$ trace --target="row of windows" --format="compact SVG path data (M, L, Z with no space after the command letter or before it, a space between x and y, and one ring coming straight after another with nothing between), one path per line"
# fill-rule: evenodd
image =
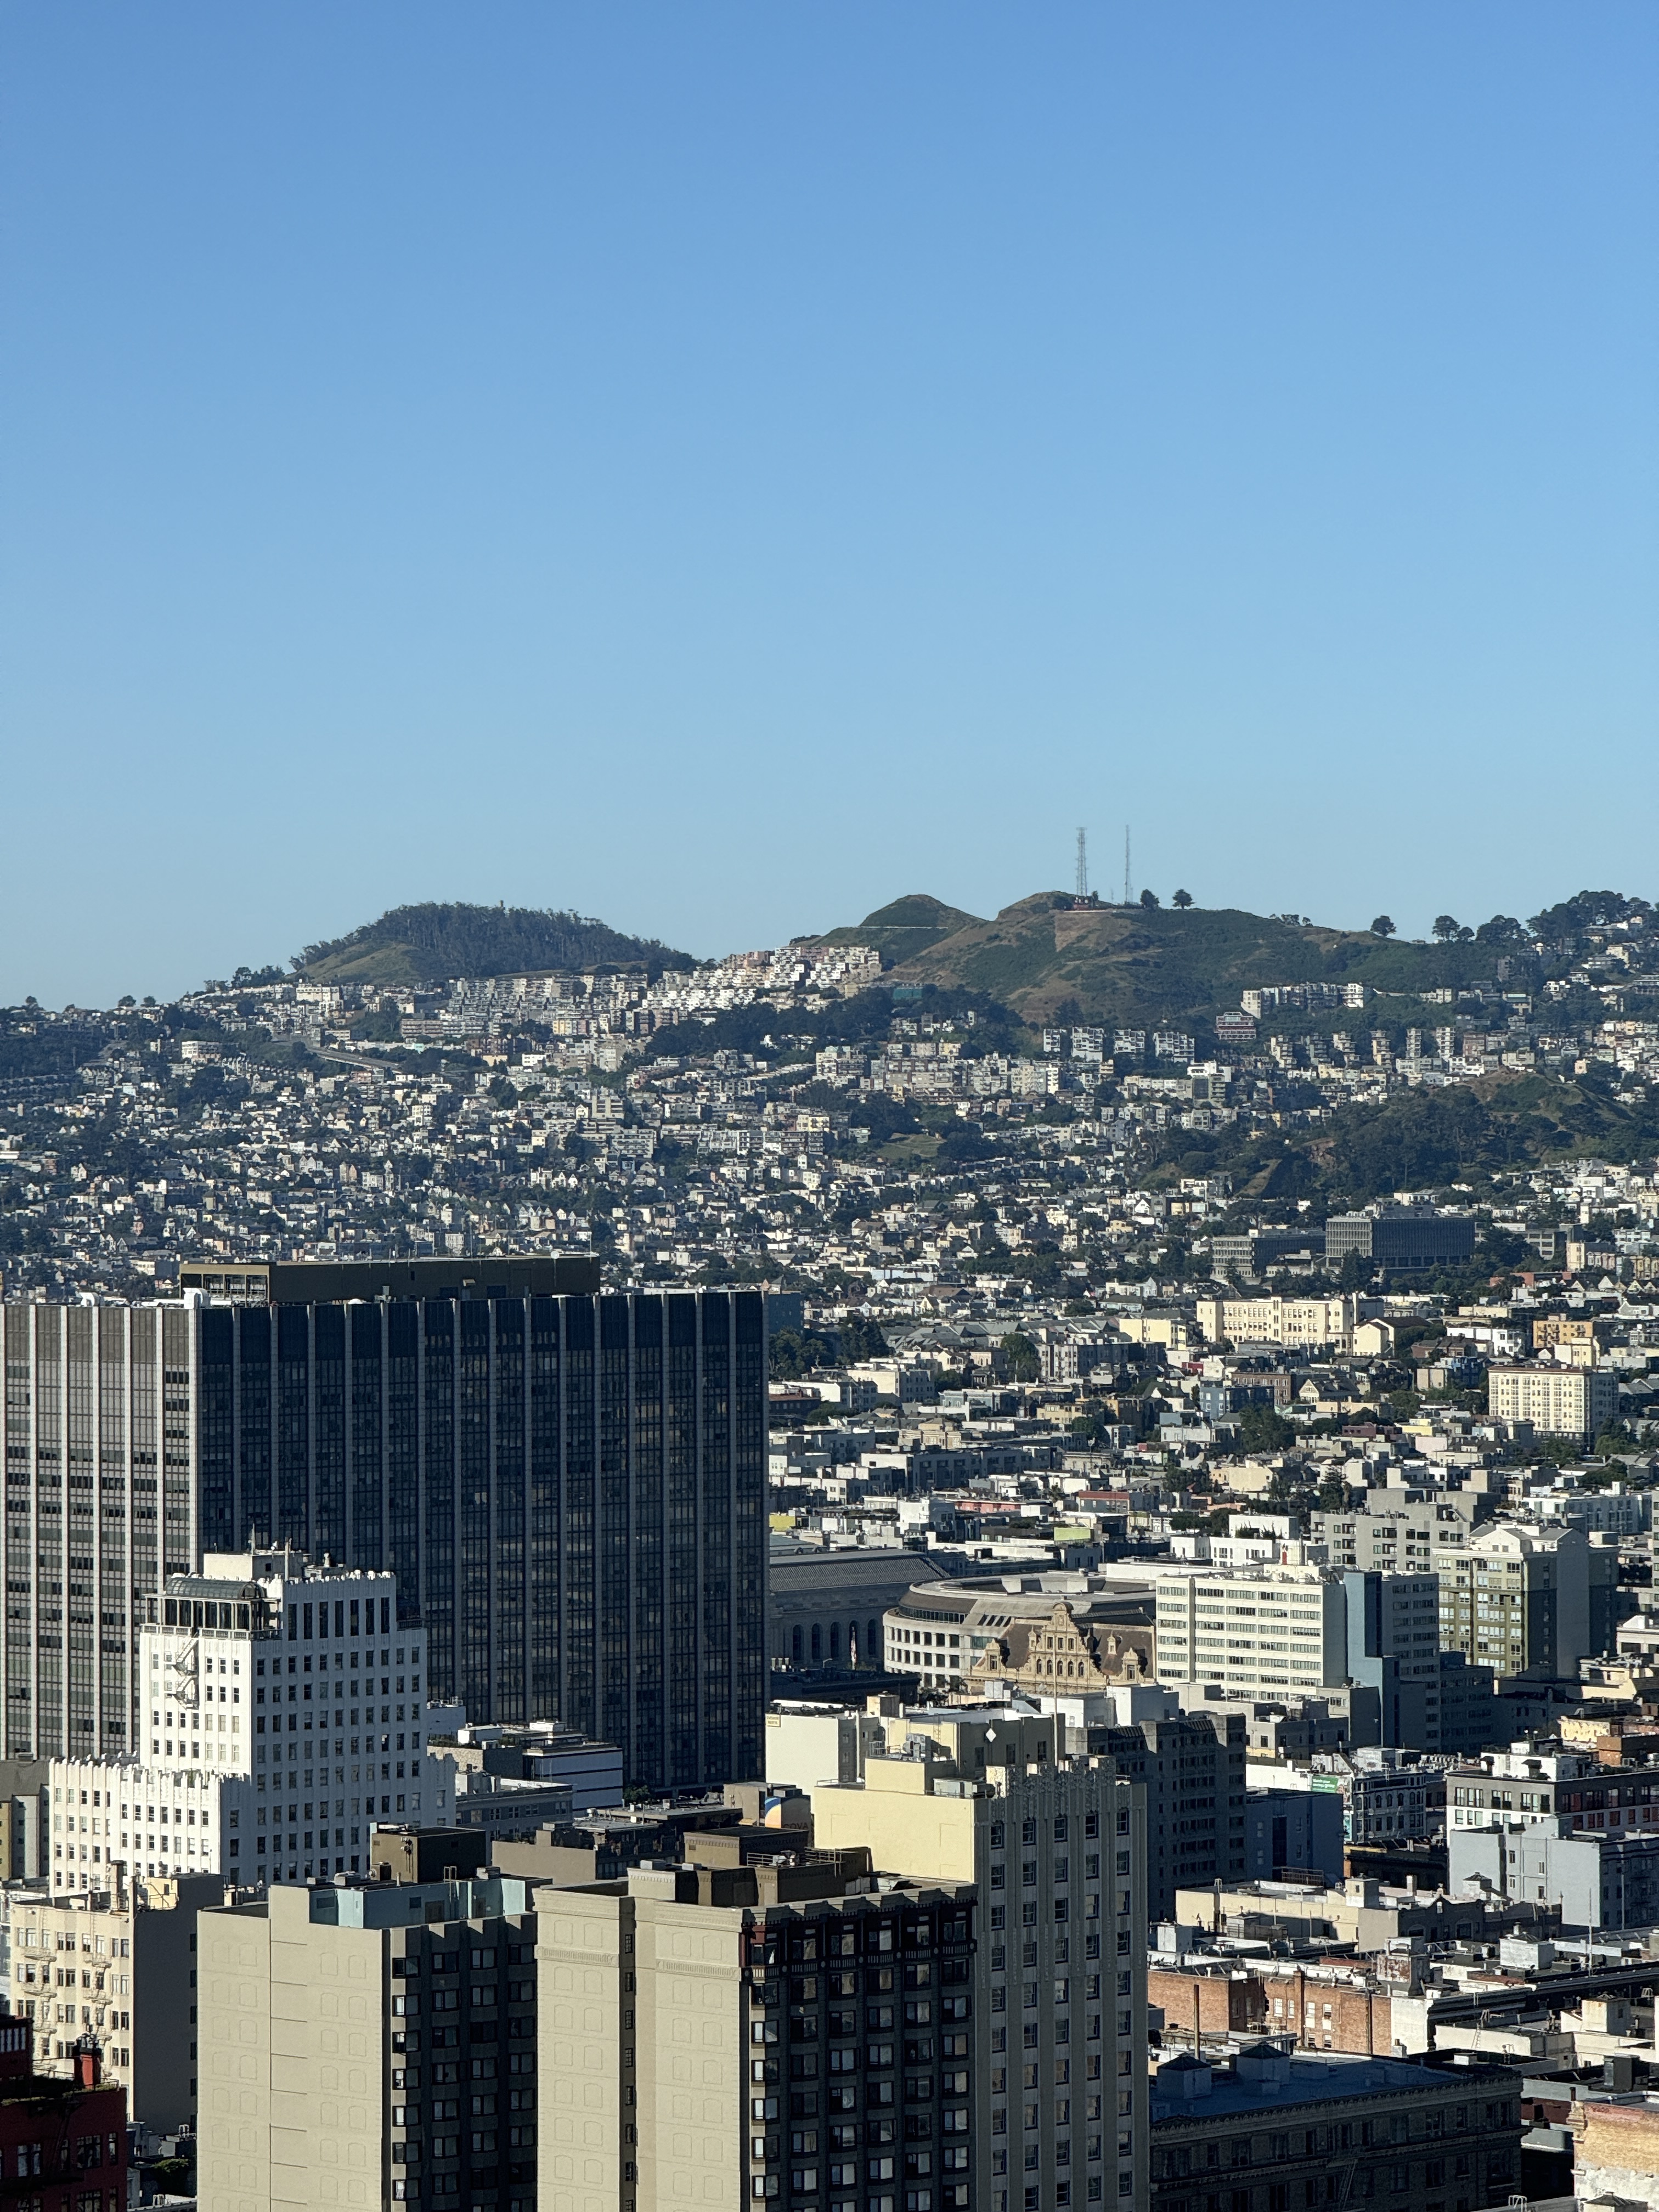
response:
M1299 2183L1273 2184L1264 2190L1237 2188L1191 2197L1160 2196L1154 2199L1157 2212L1304 2212L1357 2199L1368 2201L1389 2196L1409 2200L1415 2188L1474 2187L1474 2160L1466 2156L1451 2160L1429 2160L1415 2172L1407 2163L1362 2164L1356 2170L1311 2178ZM1511 2177L1512 2161L1508 2153L1496 2153L1486 2160L1487 2188L1503 2186ZM1428 2212L1449 2212L1443 2204L1428 2207Z

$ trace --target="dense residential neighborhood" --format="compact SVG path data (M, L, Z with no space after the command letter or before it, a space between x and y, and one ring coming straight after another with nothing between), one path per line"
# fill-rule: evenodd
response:
M195 2154L203 2061L143 2071L191 1929L216 1971L202 2013L216 2045L259 2033L288 1999L246 1966L245 1928L271 1915L325 1979L344 1930L376 1931L396 1988L466 1969L443 1929L469 1924L477 2003L514 2037L515 2156L482 2125L448 2152L405 2035L387 2048L385 2167L410 2192L428 2138L437 2202L555 2183L568 2087L560 1977L657 1916L747 1961L754 2045L817 2043L867 2090L812 2088L805 2052L731 2074L731 2191L818 2208L820 2176L902 2173L941 2206L1133 2201L1192 2212L1191 2179L1220 2154L1286 2176L1343 2155L1394 2212L1659 2186L1659 1642L1651 1586L1659 1349L1659 934L1642 902L1587 893L1549 915L1398 947L1381 926L1339 952L1364 975L1184 987L1132 1022L1098 977L1035 968L1005 997L960 972L990 925L909 900L853 930L702 965L649 948L573 969L387 981L362 938L161 1004L7 1012L0 1128L9 1520L8 2002L41 2029L30 2063L61 2075L88 2052L132 2098L135 2157ZM650 1657L649 1455L635 1426L632 1504L600 1509L606 1668L547 1523L483 1572L526 1478L504 1439L538 1374L561 1377L532 1446L578 1497L577 1383L596 1340L637 1425L665 1341L742 1376L731 1425L681 1427L732 1469L700 1540L751 1547L766 1600L672 1675ZM64 1925L149 1952L137 2005L48 2002L28 1952ZM1008 911L1054 957L1214 918L1055 898ZM442 1458L470 1385L444 1363L469 1328L487 1399L472 1561L457 1595L443 1526L471 1527ZM53 1469L97 1397L100 1498L60 1520ZM88 1638L94 1551L104 1561L101 1670L54 1700L54 1639ZM293 1645L340 1764L329 1826L327 1742L264 1705ZM868 2010L820 2012L819 1942L864 1973ZM234 2162L228 2122L203 2111L199 2152L222 2196ZM662 1978L648 2065L671 2069L681 1996ZM1331 2102L1350 2138L1274 2129L1277 2114ZM905 2040L890 2044L890 1949L908 1969ZM1006 2061L1012 2013L1042 2098L1024 2097ZM420 1331L423 1413L396 1392ZM153 1389L165 1368L160 1542ZM904 2132L880 2080L902 2047Z

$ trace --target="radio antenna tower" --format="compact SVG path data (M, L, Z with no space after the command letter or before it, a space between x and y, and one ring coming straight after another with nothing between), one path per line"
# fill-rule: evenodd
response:
M1084 827L1079 826L1077 830L1076 872L1076 897L1080 902L1086 901L1088 895L1088 882L1086 849L1086 833Z
M1126 823L1124 842L1124 884L1123 902L1126 906L1132 902L1131 852L1130 828Z

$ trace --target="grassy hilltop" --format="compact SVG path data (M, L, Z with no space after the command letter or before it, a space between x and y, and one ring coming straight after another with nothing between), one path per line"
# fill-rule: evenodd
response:
M1496 954L1490 945L1407 943L1237 910L1110 905L1077 908L1070 894L1042 891L1014 902L986 921L921 895L913 895L829 936L830 941L867 943L880 950L893 981L970 988L1000 999L1030 1024L1054 1020L1141 1027L1166 1024L1201 1027L1237 1003L1244 988L1313 980L1362 981L1376 990L1407 994L1494 977Z
M833 929L820 941L831 944L849 943L872 946L881 952L884 969L916 958L964 927L981 926L979 918L925 894L909 894L869 915L860 924Z

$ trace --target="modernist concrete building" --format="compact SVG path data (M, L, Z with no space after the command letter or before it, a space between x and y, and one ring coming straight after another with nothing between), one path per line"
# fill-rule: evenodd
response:
M1310 1518L1311 1534L1329 1547L1332 1564L1364 1571L1435 1571L1448 1555L1465 1547L1481 1516L1490 1516L1496 1502L1486 1493L1469 1490L1412 1495L1403 1487L1369 1493L1364 1510L1317 1511Z
M1421 1273L1467 1264L1474 1255L1474 1224L1472 1215L1421 1208L1382 1206L1329 1217L1325 1224L1324 1252L1327 1266L1337 1269L1349 1254L1356 1254L1392 1273Z
M1233 1569L1169 1565L1152 1562L1148 1571L1157 1595L1157 1679L1167 1686L1212 1681L1243 1698L1313 1692L1346 1682L1348 1673L1347 1595L1342 1578L1321 1565L1277 1564Z

